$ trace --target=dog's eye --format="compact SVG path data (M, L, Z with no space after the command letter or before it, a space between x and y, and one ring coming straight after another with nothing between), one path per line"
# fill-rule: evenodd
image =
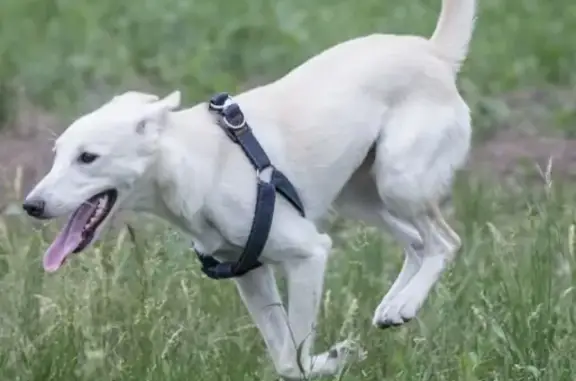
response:
M84 164L88 164L94 162L99 156L96 154L91 153L87 152L83 152L79 155L78 160L79 162Z

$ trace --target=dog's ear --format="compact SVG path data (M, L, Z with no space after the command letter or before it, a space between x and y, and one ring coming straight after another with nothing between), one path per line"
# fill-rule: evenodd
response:
M154 133L159 133L167 124L167 117L170 111L172 111L179 107L181 103L181 91L176 90L165 97L152 103L147 106L142 119L137 125L136 130L137 134L144 134L148 132L152 129Z
M114 96L110 102L111 103L128 102L149 103L154 102L159 100L159 97L157 95L146 93L135 91L127 91L127 92Z
M155 103L156 106L165 109L169 111L171 111L179 107L181 103L181 93L179 90L175 90L162 99L156 102Z

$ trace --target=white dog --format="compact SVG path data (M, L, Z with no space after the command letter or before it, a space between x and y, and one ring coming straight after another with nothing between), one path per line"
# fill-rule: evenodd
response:
M278 197L270 233L260 259L263 265L234 280L251 315L260 330L279 375L290 380L338 373L354 352L351 344L343 341L324 353L311 355L317 313L322 296L324 273L332 242L329 236L319 231L318 224L332 206L342 214L388 230L404 248L405 260L399 275L375 311L373 324L382 327L401 324L415 317L434 284L460 248L460 238L441 217L439 205L450 194L454 173L465 164L472 138L469 109L457 90L455 78L468 50L475 18L475 0L443 0L439 21L432 38L376 34L347 41L322 52L278 80L235 96L256 136L274 164L295 186L305 207L306 218L282 197ZM165 219L190 235L199 251L224 259L236 259L246 241L254 214L256 173L243 152L223 132L205 103L179 112L180 93L176 91L162 99L150 94L129 92L119 95L98 109L76 120L55 142L53 167L28 195L23 206L35 218L50 218L72 214L68 223L44 256L45 270L56 271L71 253L80 251L93 242L109 218L119 209L149 212ZM284 311L271 265L278 265L287 278L289 304Z

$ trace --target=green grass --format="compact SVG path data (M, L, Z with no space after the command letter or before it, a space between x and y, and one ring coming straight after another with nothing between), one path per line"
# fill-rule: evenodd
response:
M547 192L537 189L529 193L511 195L496 187L488 189L473 181L463 181L457 188L455 221L465 245L456 262L444 276L416 320L401 328L380 331L369 324L374 309L400 268L401 252L389 239L366 227L349 227L346 240L334 253L327 275L326 297L321 312L317 348L321 350L348 336L357 337L368 352L368 359L347 369L342 380L573 380L576 376L576 333L573 284L576 267L574 248L574 211L569 207L573 192L559 184ZM161 227L145 225L136 236L136 244L130 241L126 231L81 255L74 257L59 273L45 276L40 267L41 247L45 247L42 232L32 233L27 221L11 221L0 230L0 380L275 380L274 373L259 335L247 315L231 282L216 282L201 276L194 256L176 233ZM50 237L55 229L49 227L43 234Z
M415 321L401 328L380 331L370 326L373 311L395 277L402 261L400 249L387 237L361 226L352 226L330 261L317 341L318 351L348 336L357 337L368 352L368 359L345 370L342 380L465 380L576 380L576 329L573 284L575 274L573 193L569 184L557 184L549 190L539 186L525 186L520 194L479 180L463 178L455 192L456 213L454 221L465 245L456 262L442 278ZM54 223L40 230L18 216L0 219L0 381L147 380L272 380L277 379L259 336L230 282L216 282L200 276L199 266L182 237L161 224L146 225L138 230L136 246L125 231L70 261L59 273L47 275L41 270L41 255L55 229ZM250 84L279 75L323 48L347 38L374 31L431 34L437 15L439 1L249 0L245 2L184 0L1 0L0 9L0 122L11 120L14 94L22 88L30 99L66 119L129 87L162 92L181 87L189 104L222 90L233 92ZM460 86L473 110L477 133L493 130L496 121L507 119L499 95L528 88L573 87L575 82L573 38L576 28L576 2L532 0L520 1L480 0L479 20L469 58L460 77ZM551 111L564 131L573 109Z
M320 50L345 39L375 32L431 34L438 15L440 1L344 0L253 0L238 2L227 0L99 0L3 0L0 5L0 120L9 118L14 93L23 89L28 97L52 110L70 117L88 109L127 86L162 91L182 88L187 102L193 103L223 89L233 92L248 83L272 78L285 72ZM461 87L472 107L483 115L477 126L489 127L491 114L495 112L493 97L514 89L550 84L566 86L574 83L576 54L570 42L576 31L576 3L570 0L529 0L509 2L498 0L480 0L479 18L468 62L460 77Z

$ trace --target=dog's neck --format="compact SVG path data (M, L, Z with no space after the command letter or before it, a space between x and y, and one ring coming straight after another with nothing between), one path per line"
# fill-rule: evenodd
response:
M218 158L218 152L223 135L206 109L206 105L199 105L190 109L174 113L170 117L168 129L161 136L155 158L149 169L136 186L137 193L132 196L129 208L133 210L150 213L167 221L195 238L213 235L203 212L206 197L212 185ZM210 241L219 242L219 236Z

